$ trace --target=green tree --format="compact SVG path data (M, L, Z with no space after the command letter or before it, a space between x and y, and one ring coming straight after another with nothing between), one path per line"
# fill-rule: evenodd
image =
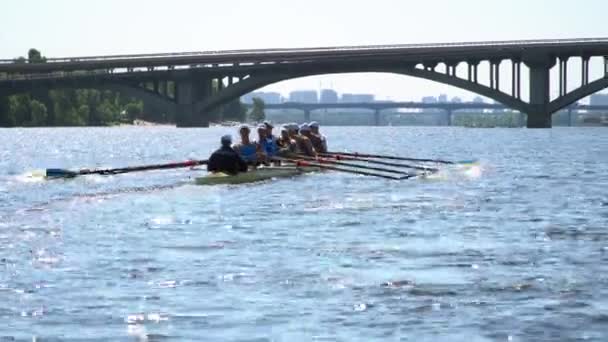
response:
M45 105L41 102L36 100L32 100L29 105L30 109L30 114L31 120L28 124L28 126L45 126L47 123L47 109Z
M110 125L118 123L124 120L122 113L126 113L128 117L134 118L141 115L143 111L143 102L132 99L128 100L121 98L120 94L112 91L102 91L95 89L60 89L50 90L43 88L37 88L30 92L7 97L0 97L0 126L40 126L45 125L68 126L95 125ZM45 63L46 59L39 50L33 48L28 51L28 59L21 57L14 59L14 63ZM244 115L245 111L241 104L237 102L226 108L229 117L237 118ZM169 82L169 93L175 94L175 82ZM153 118L156 119L165 120L168 118Z
M256 122L260 122L264 121L266 117L265 114L265 103L261 98L255 97L251 100L253 100L253 107L250 113L249 112L249 117L252 121Z
M11 96L9 100L10 109L15 120L15 125L20 126L27 125L31 120L30 104L31 100L30 96L26 94L21 94L19 95Z
M15 120L10 104L10 98L6 96L0 96L0 127L10 127L15 126Z
M90 113L90 109L88 105L84 104L83 104L78 108L77 113L78 118L77 122L82 124L83 125L89 122Z
M129 122L134 122L132 121L140 117L143 111L143 102L130 102L125 106L126 118Z
M38 50L34 48L31 48L28 52L28 59L30 63L44 63L46 62L46 58L42 56L41 52Z
M246 118L247 111L245 106L241 102L238 98L226 104L223 108L222 115L222 120L231 120L239 122L244 122Z

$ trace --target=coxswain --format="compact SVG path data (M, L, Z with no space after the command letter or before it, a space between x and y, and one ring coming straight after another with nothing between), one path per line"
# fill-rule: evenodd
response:
M235 175L241 172L247 172L247 164L235 150L231 147L232 139L230 135L226 135L221 137L221 147L211 154L207 166L207 170L210 172L223 172L231 175Z
M309 124L309 125L311 132L310 136L309 137L317 153L327 153L327 144L326 137L319 132L319 123L315 121L314 121Z
M259 147L256 143L251 141L249 136L250 130L247 125L242 125L239 130L241 141L239 144L234 144L233 148L241 157L247 164L254 165L258 165Z

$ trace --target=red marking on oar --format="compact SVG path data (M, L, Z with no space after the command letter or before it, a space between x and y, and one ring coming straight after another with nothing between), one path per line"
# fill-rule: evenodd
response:
M311 164L305 161L299 160L297 161L296 162L296 166L300 167L303 166L308 166Z

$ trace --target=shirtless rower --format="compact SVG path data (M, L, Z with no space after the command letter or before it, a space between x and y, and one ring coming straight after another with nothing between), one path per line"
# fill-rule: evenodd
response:
M295 140L296 144L296 153L303 154L307 156L316 157L317 155L312 144L310 140L306 135L310 132L310 127L306 124L302 124L301 126L297 127L297 124L294 128L292 125L292 129L290 132L290 137ZM297 134L299 130L300 134ZM296 126L298 129L296 131Z
M326 137L319 132L319 123L315 121L314 121L309 124L309 125L311 132L309 138L311 141L316 152L319 153L327 153L327 144Z

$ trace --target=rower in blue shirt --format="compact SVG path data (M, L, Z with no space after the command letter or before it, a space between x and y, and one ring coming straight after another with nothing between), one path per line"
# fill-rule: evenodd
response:
M241 142L233 146L233 148L241 157L246 162L251 165L257 165L259 161L259 156L260 152L259 147L256 143L251 141L249 136L250 130L247 125L242 125L239 130L239 133L241 138Z
M279 147L277 143L277 138L272 134L272 130L274 127L269 121L265 121L263 124L258 127L259 140L258 142L260 145L262 150L266 155L270 159L276 156L279 150Z

